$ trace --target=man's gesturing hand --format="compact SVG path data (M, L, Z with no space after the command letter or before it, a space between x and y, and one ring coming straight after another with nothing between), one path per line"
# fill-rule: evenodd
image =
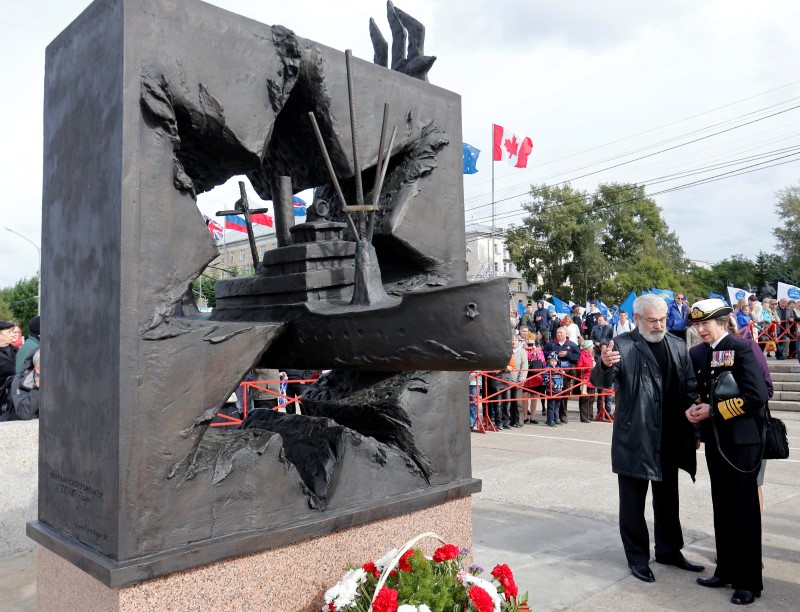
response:
M617 363L621 360L621 356L619 352L613 351L615 341L611 340L608 345L601 350L601 360L604 366L610 367Z

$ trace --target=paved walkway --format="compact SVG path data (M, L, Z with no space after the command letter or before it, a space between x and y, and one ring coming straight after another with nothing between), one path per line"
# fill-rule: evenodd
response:
M731 589L709 590L694 583L698 575L655 563L651 565L657 581L648 585L632 577L626 565L618 529L616 476L610 472L610 423L580 423L575 412L569 425L552 428L537 424L490 434L472 434L473 476L483 479L483 491L473 497L474 554L476 562L488 569L501 562L510 565L522 589L528 591L531 610L539 612L562 610L710 611L740 609L730 603ZM763 526L764 593L751 610L800 611L800 412L772 412L787 422L790 435L791 459L768 463L764 484L765 507ZM681 513L687 559L707 565L702 577L713 574L715 551L709 481L701 446L696 484L682 471L680 479ZM647 515L652 535L652 509L648 507Z
M731 590L707 590L695 584L696 575L653 563L656 583L645 584L632 577L626 567L618 532L616 478L610 471L610 425L601 423L580 424L574 412L571 423L554 429L538 424L491 434L472 434L473 474L483 480L483 491L473 497L475 562L489 569L497 563L507 563L514 571L519 585L530 594L531 610L539 612L562 610L713 611L735 609L729 602ZM765 481L764 552L764 593L750 610L800 611L800 412L774 413L788 423L793 459L768 464ZM713 571L714 545L709 483L701 448L697 483L682 473L680 486L686 557L707 566L706 576ZM30 552L0 560L0 610L35 611L35 556Z

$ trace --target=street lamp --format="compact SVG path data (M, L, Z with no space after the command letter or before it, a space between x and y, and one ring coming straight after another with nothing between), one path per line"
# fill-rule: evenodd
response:
M41 299L40 301L41 293L41 250L39 246L34 242L25 236L14 230L6 226L5 229L10 232L16 235L24 240L28 242L35 247L38 253L39 259L39 269L37 273L38 278L37 287L37 314L41 314Z

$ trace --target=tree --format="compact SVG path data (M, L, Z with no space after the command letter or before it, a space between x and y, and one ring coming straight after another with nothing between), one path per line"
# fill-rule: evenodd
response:
M675 286L667 283L659 284L658 279L674 279L688 271L688 262L675 234L669 230L656 203L646 196L644 186L629 184L601 184L591 199L586 193L573 189L569 184L553 187L544 185L532 187L533 202L522 205L529 214L523 221L523 227L509 230L507 240L512 261L530 284L536 284L536 277L541 275L545 289L565 299L571 298L580 303L600 292L606 299L621 300L632 290L639 291L643 288ZM648 281L638 273L648 266L651 276Z
M10 309L12 315L11 319L15 322L20 325L23 335L27 336L28 330L28 322L38 313L38 297L39 281L38 274L32 278L19 280L13 287L7 287L0 290L0 299L5 302Z
M778 240L778 248L795 271L800 267L800 184L777 191L776 195L777 201L775 206L777 215L780 221L780 225L773 229L773 233Z
M717 286L724 288L728 286L732 286L742 288L750 287L756 290L756 267L754 263L742 255L738 254L726 259L725 259L713 265L712 270Z
M655 244L655 240L651 238L640 247L635 258L627 261L625 266L616 274L602 285L600 294L612 302L619 303L632 291L639 293L643 290L648 290L654 287L663 288L680 287L679 274L667 264L660 250Z
M522 204L528 214L523 221L523 227L510 229L507 233L507 243L511 259L530 285L537 285L541 275L543 289L566 299L582 301L594 294L597 288L608 272L598 246L602 222L591 214L591 203L586 193L574 189L568 184L551 187L543 184L531 188L532 202Z
M755 260L755 287L759 289L767 283L774 287L778 281L794 285L800 284L800 272L786 261L782 256L775 254L770 254L760 251Z
M678 287L683 291L690 305L696 300L708 298L711 291L725 296L724 285L719 282L713 270L698 266L690 263L686 273L680 275Z
M214 308L216 304L216 295L215 293L216 279L207 275L203 274L194 281L192 285L193 291L196 301L198 301L201 294L205 298L207 306L211 308Z
M13 320L13 314L10 307L4 299L0 296L0 320Z

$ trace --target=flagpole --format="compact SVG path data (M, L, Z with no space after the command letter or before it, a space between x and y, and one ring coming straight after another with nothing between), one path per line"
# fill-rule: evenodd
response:
M227 265L228 261L227 261L226 238L226 230L223 223L223 255L222 278L225 278L224 274L227 269Z
M491 126L491 138L490 138L492 154L491 166L492 170L491 175L492 175L491 182L492 215L491 236L492 262L491 276L493 279L496 275L495 250L495 197L494 174L494 123Z

